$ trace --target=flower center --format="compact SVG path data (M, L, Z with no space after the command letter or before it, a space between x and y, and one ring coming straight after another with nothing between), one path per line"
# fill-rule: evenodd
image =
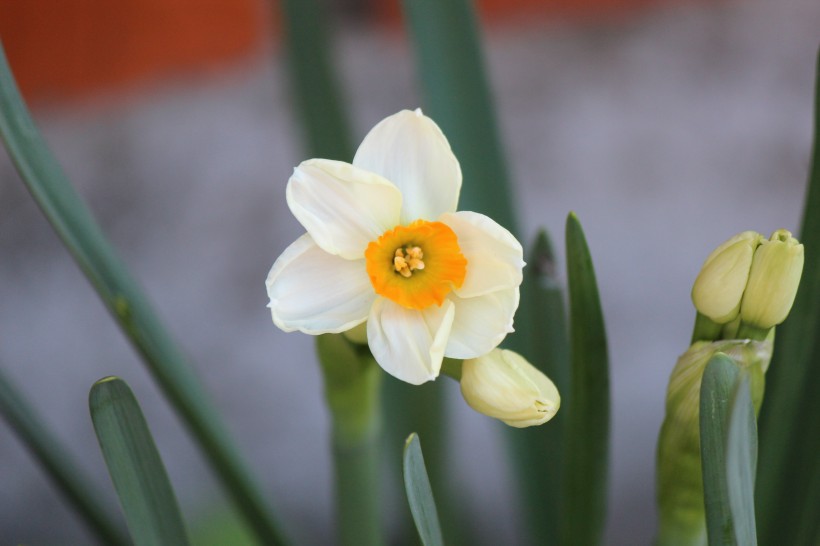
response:
M423 252L419 246L400 248L396 249L394 256L393 263L395 270L404 277L408 278L412 276L414 270L423 270L425 266L423 260Z
M366 268L375 292L407 308L414 309L423 309L433 304L441 305L448 294L455 288L459 288L464 283L467 261L460 250L457 237L453 230L443 223L418 220L407 226L399 226L382 234L378 239L370 243L365 252Z

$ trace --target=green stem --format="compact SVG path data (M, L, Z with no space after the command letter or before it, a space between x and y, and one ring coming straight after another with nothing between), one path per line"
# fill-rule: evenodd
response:
M708 317L700 313L697 313L691 341L690 343L692 344L699 341L713 341L721 339L721 332L724 326L713 321Z
M336 504L340 541L343 546L377 546L383 544L382 531L380 524L379 477L380 458L379 441L380 426L379 397L381 371L366 349L355 347L341 335L323 335L318 338L317 345L325 383L325 394L332 419L332 434L336 495Z
M441 369L441 374L450 377L455 380L460 382L462 374L462 370L463 360L454 359L448 358L444 358Z
M762 329L746 323L741 322L736 337L738 339L749 339L757 341L762 341L767 338L771 329Z

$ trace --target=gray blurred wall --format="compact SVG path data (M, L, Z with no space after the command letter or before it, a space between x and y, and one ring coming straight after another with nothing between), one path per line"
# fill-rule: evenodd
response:
M495 28L484 37L506 150L528 234L543 225L561 242L566 212L576 210L584 225L599 278L610 340L613 413L608 545L648 544L654 531L654 452L668 374L688 340L694 314L689 299L690 285L709 250L739 230L798 229L809 156L815 55L820 39L820 5L814 0L749 1L672 6L616 23L576 26L532 22ZM287 96L280 56L262 53L218 76L172 81L130 96L37 111L37 119L58 158L188 354L265 486L300 541L317 544L331 541L331 502L327 419L310 337L279 332L269 320L263 283L272 261L302 231L285 206L284 187L292 168L305 158ZM86 410L89 385L104 375L118 374L129 382L142 403L187 516L195 522L216 510L220 492L181 426L20 183L5 152L0 152L0 365L38 405L45 418L114 501ZM400 36L351 26L341 29L337 53L358 139L382 117L420 104L409 48ZM90 540L5 425L0 423L0 544L86 544ZM493 544L520 540L510 517L514 511L496 423L469 411L450 386L457 423L458 482L472 492L465 500Z

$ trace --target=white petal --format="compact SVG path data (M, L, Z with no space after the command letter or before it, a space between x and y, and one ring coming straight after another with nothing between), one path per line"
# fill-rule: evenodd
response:
M398 225L402 200L399 190L391 183L378 175L343 162L320 159L313 159L304 162L297 167L287 186L287 202L292 212L318 245L327 252L348 259L362 258L368 243L376 239L385 231Z
M462 212L443 214L438 220L449 226L457 234L459 247L467 260L467 272L463 285L455 291L459 297L473 297L501 289L519 286L522 281L522 269L524 265L522 246L510 232L485 215L473 212L463 211Z
M366 272L364 260L347 260L327 253L318 246L309 235L305 234L292 243L275 262L266 280L266 284L273 321L278 327L287 332L298 330L308 334L338 333L349 329L365 321L376 296Z
M443 213L456 211L462 179L460 166L445 136L433 120L424 116L418 108L415 112L404 110L383 120L370 131L358 149L353 160L354 165L379 174L392 182L400 189L404 199L400 222L406 224L418 219L434 220Z
M519 303L519 288L515 287L494 292L476 297L463 299L452 294L448 297L455 303L455 316L445 352L446 357L461 359L477 358L488 353L498 346L509 333L513 332L513 318Z
M376 360L385 371L403 381L417 385L435 379L439 374L445 347L453 320L454 312L454 304L447 299L440 307L433 305L423 310L407 309L385 298L379 297L374 304L367 321L369 346Z

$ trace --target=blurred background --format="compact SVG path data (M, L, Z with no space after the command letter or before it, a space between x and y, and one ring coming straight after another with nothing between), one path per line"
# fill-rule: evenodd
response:
M654 532L654 453L668 376L677 356L687 348L694 315L688 292L704 258L719 242L742 230L796 229L799 224L809 156L815 57L820 39L820 5L814 0L737 0L716 2L677 0L481 0L480 9L486 61L523 226L530 237L543 225L560 244L567 212L576 211L584 225L598 275L610 342L613 417L607 545L649 544ZM293 167L306 157L302 133L289 93L277 5L255 0L153 0L52 2L47 0L0 0L0 36L12 67L50 146L197 369L293 536L304 544L333 543L328 421L311 337L281 332L271 324L263 282L273 261L302 230L285 205L284 187ZM0 365L38 406L44 418L116 503L88 416L86 395L93 381L111 374L126 378L140 399L191 527L210 529L228 516L223 495L184 430L23 187L5 151L0 151ZM403 108L423 107L398 4L391 0L336 0L326 3L334 31L334 61L348 105L356 143L377 121ZM522 540L498 423L469 410L459 397L457 384L443 377L453 438L450 480L488 545ZM6 425L0 421L0 544L87 544L91 540ZM400 498L385 501L392 514L407 510Z

